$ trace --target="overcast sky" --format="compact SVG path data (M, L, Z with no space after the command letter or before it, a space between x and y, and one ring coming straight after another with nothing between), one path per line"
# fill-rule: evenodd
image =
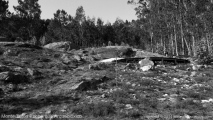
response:
M117 19L115 18L119 18L125 21L125 20L129 20L130 21L137 18L135 14L134 7L135 6L127 4L127 0L39 0L39 2L42 11L41 16L42 19L49 19L53 18L53 14L59 9L63 9L69 14L72 16L75 16L76 9L80 6L83 6L86 16L98 18L99 16L105 23L108 21L112 23ZM13 6L19 5L18 4L17 0L9 0L9 10L12 12L14 12Z

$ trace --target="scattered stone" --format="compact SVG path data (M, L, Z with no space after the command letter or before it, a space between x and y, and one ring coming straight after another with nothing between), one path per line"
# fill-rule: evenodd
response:
M133 82L132 87L135 87L137 85L134 83Z
M173 81L178 82L180 82L180 79L174 78L173 77Z
M83 59L78 55L75 55L73 56L75 60L76 58L77 61L81 61Z
M91 56L82 56L82 58L84 61L93 62L96 60Z
M133 108L131 104L126 104L125 108L126 106L126 109L132 109Z
M14 50L9 49L2 54L5 56L18 56L19 52L20 51L16 51Z
M188 115L186 113L183 117L183 118L188 119L192 118Z
M213 99L211 98L207 100L201 100L201 103L206 103L213 102Z
M176 104L178 102L177 99L177 98L170 97L169 100L171 102L174 104Z
M63 62L63 63L68 64L71 62L71 61L67 54L63 54L61 58Z
M167 99L165 98L158 98L159 101L165 101Z
M8 92L13 92L18 90L18 86L15 84L9 84L7 88L8 90Z
M190 76L193 77L195 77L197 73L196 71L192 71Z
M102 94L101 97L104 98L107 96L104 94Z
M63 112L67 112L66 111L65 109L63 109L59 111Z
M28 73L32 76L37 76L41 75L41 71L40 73L38 70L31 68L27 68Z
M13 69L15 70L14 71L18 72L23 71L23 68L21 67L17 67Z
M146 58L141 60L140 62L139 60L140 69L143 71L147 71L153 68L154 66L154 62L149 59L151 58L147 57Z
M44 113L47 114L51 114L53 112L50 110L48 110Z
M10 78L13 74L12 73L7 71L8 72L1 72L0 75L0 81L5 81L9 79L9 76Z
M36 67L43 68L45 66L40 62L38 62L36 66Z

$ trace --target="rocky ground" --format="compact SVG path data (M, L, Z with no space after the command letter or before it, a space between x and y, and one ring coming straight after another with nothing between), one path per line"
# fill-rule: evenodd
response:
M126 47L114 47L90 48L78 50L73 50L66 52L48 49L23 43L0 44L0 118L9 119L14 119L21 118L32 119L36 118L46 120L54 120L61 119L68 120L72 119L93 120L104 120L108 119L123 120L139 119L146 120L169 120L167 119L178 120L188 119L195 120L213 120L213 82L212 65L206 65L198 70L193 70L192 66L187 64L175 65L158 65L154 69L144 72L140 70L126 67L127 63L109 63L96 69L88 66L97 64L97 61L118 56L121 57L132 57L157 56L162 57L162 55L155 54L133 49Z

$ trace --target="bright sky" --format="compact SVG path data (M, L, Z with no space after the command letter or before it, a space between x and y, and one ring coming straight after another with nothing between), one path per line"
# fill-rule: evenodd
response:
M127 4L127 3L128 0L39 0L39 3L42 11L41 16L42 19L49 19L53 18L53 14L59 9L63 9L69 14L72 16L75 16L76 10L79 6L83 6L86 16L89 16L90 18L94 17L97 19L98 17L102 19L105 23L109 21L109 22L114 23L117 17L118 18L119 18L125 21L125 20L132 21L132 20L137 18L135 14L134 7L135 6ZM14 12L13 6L17 6L18 4L17 0L8 0L9 2L9 10L12 12Z

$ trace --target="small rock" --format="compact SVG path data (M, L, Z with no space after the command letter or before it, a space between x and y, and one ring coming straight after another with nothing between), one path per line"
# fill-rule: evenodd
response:
M51 114L52 112L53 111L49 110L44 113L46 114Z
M180 80L176 78L173 78L173 81L178 82L180 82Z
M183 117L186 119L190 119L191 117L188 115L186 113Z
M96 60L91 56L83 56L82 59L89 62L94 62Z
M132 87L135 87L137 85L134 83L133 82Z
M171 102L175 104L176 102L177 104L177 98L170 97L169 100Z
M69 64L71 61L67 54L63 54L61 58L65 64Z
M9 50L6 51L2 54L5 56L18 56L19 52L14 50L9 49Z
M126 82L127 86L128 85L132 84L130 82Z
M101 97L104 98L107 96L104 94L102 94Z
M157 100L161 101L165 101L167 99L165 98L160 98Z
M77 61L81 61L83 59L78 55L75 55L73 56L75 60L76 58Z
M16 72L21 71L24 69L20 67L17 67L13 69L15 70L13 71L18 71Z
M125 108L126 106L126 109L132 109L133 108L131 104L126 104Z
M38 64L37 62L37 67L42 68L44 66L40 61Z
M143 71L147 71L154 67L154 62L149 59L151 58L147 57L146 58L141 60L140 62L139 60L140 69Z
M59 111L63 112L67 112L66 111L65 109L63 109Z
M65 72L66 74L66 70L60 70L60 73L64 74Z
M36 78L41 77L42 73L35 69L31 68L27 68L28 73L34 78Z
M0 81L5 81L6 80L12 75L11 72L1 72L0 75Z
M195 77L197 73L198 72L194 71L190 73L192 74L189 76L194 77Z
M9 90L7 91L14 92L12 91L17 91L18 90L18 86L14 84L9 84L7 89Z
M28 73L32 76L34 76L36 71L33 69L27 68Z

